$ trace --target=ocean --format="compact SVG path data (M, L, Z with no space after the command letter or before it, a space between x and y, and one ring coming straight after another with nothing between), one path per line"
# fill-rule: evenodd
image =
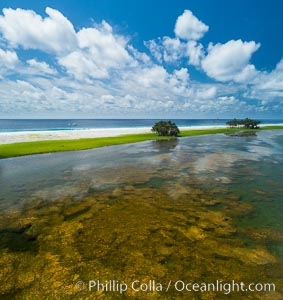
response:
M100 128L124 128L147 127L151 127L158 119L0 119L0 132L8 132L31 131L44 131L49 130L53 131L60 130L89 129ZM181 127L208 126L218 126L225 125L228 119L170 119L174 122ZM271 119L264 119L260 120L262 124L283 124L283 119L279 119L275 120Z

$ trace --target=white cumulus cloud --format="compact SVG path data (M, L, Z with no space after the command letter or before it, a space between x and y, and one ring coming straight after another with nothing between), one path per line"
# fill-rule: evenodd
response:
M197 42L205 33L208 29L208 26L203 23L196 18L190 10L185 10L183 14L177 18L174 31L176 36L173 38L167 36L161 37L156 40L152 40L145 42L146 47L149 49L152 55L159 63L163 63L163 62L172 64L179 63L181 59L186 58L189 65L198 66L200 65L200 61L204 56L203 44Z
M89 51L93 57L97 64L103 65L106 67L114 67L131 62L131 58L126 49L125 48L127 44L127 40L121 36L113 34L111 26L104 21L102 23L103 26L100 28L84 28L78 32L77 37L78 35L79 46L81 49L85 49Z
M260 72L260 73L249 88L249 90L244 95L249 98L261 99L264 105L273 102L278 104L278 102L282 102L283 96L283 57L277 65L276 65L275 69L270 72Z
M36 72L39 74L37 75L45 74L52 75L56 75L57 73L57 71L49 66L46 62L40 62L35 59L29 59L31 60L27 60L27 64Z
M184 52L185 48L183 43L177 38L171 38L166 36L166 37L163 38L163 43L162 41L163 47L163 58L165 62L175 62L177 61L184 56Z
M188 57L188 62L190 65L199 66L201 61L202 60L204 56L204 52L202 44L198 43L195 41L188 41L186 45L186 53Z
M105 78L109 77L109 72L112 70L117 69L121 70L128 65L135 65L135 60L129 53L126 48L127 48L128 41L123 36L115 35L112 31L112 27L106 22L102 20L102 23L95 28L82 28L77 34L78 48L74 51L58 58L58 63L65 67L68 73L73 75L76 78L82 80L89 80L92 78ZM138 56L137 51L134 54ZM132 53L134 50L132 46ZM145 56L142 58L146 59Z
M0 48L0 68L9 68L7 69L14 68L19 62L19 60L17 54L13 51L6 50L8 51L6 51Z
M250 60L253 53L259 49L260 44L253 41L248 42L244 42L241 40L231 40L224 44L217 43L216 45L210 44L208 48L208 52L207 56L203 59L201 64L203 69L209 77L213 78L220 81L228 81L232 80L236 82L245 82L253 79L256 74L256 70L254 66L249 63Z
M203 37L203 36L208 30L210 28L196 17L193 14L190 10L185 10L183 14L179 16L176 22L174 31L177 37L178 37L185 40L197 40Z
M73 49L76 47L77 41L75 31L71 22L57 10L47 7L46 10L47 17L43 18L31 10L4 8L3 13L0 17L0 32L7 41L13 46L20 46L26 49L37 49L49 52L64 53Z

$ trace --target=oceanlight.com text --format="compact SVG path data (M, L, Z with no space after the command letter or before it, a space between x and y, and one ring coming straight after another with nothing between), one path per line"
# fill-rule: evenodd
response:
M253 282L251 283L237 282L233 280L229 282L224 282L221 280L217 280L213 282L192 282L180 280L174 281L171 280L165 283L152 280L145 282L138 280L134 280L128 283L113 279L105 281L95 280L90 280L85 282L81 281L76 282L75 286L78 291L98 292L113 293L117 293L122 294L130 290L134 292L167 292L172 291L188 293L201 292L201 293L210 292L219 292L226 295L237 292L276 292L276 285L273 283L267 283Z

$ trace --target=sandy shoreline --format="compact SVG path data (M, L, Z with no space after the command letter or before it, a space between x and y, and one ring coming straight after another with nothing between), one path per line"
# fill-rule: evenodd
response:
M124 134L130 134L150 132L150 128L145 127L141 128L105 128L89 129L73 130L69 130L37 131L33 131L11 132L0 132L0 144L5 144L21 142L27 142L45 140L63 140L87 138L106 137L123 135Z
M45 140L63 140L87 138L106 137L117 136L125 134L129 134L144 133L150 132L151 127L141 127L137 128L102 128L92 129L70 130L46 131L33 131L11 132L0 132L0 144L8 144L22 142L27 142ZM218 126L200 126L182 127L178 127L182 130L212 129L219 128L225 128L227 125L220 125ZM283 125L281 124L263 124L266 125Z

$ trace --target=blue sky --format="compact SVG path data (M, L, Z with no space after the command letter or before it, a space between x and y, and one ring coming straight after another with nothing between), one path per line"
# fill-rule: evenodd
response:
M283 118L283 42L282 38L283 20L282 16L283 4L281 0L265 1L226 1L222 0L164 1L97 0L73 1L2 1L0 7L0 118L182 118L228 118L232 117Z

